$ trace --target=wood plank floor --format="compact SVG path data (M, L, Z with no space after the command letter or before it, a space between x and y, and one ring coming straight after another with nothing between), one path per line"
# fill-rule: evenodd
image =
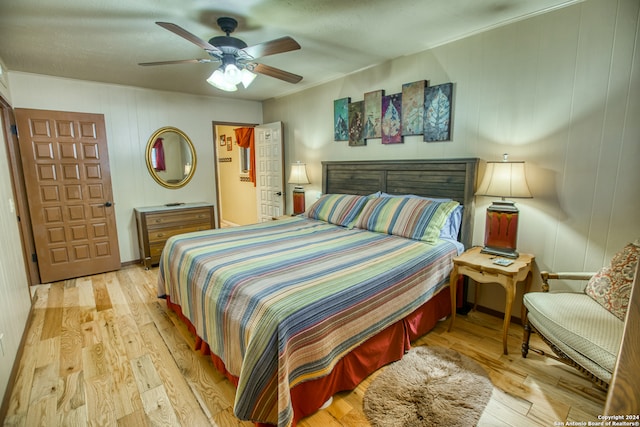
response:
M140 266L129 266L119 271L39 286L24 353L10 400L4 426L157 426L250 426L254 424L237 420L232 414L234 387L216 371L208 359L192 351L194 340L164 302L155 297L157 267L147 271ZM523 359L519 352L523 328L512 324L509 334L509 356L502 355L501 329L502 319L472 311L468 316L458 316L453 332L446 332L448 322L440 322L433 331L417 341L415 345L438 345L454 349L478 361L489 373L496 388L479 424L485 426L552 426L556 422L596 420L603 410L606 393L584 378L578 371L535 354ZM338 393L330 407L302 420L300 427L369 426L361 408L364 393L377 371L352 392ZM536 345L545 346L537 338L532 337Z

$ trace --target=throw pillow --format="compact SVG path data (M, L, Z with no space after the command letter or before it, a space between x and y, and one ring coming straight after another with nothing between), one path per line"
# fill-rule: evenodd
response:
M326 194L317 199L305 214L308 218L321 220L333 224L345 227L351 227L368 199L368 197L364 196L341 194Z
M603 268L590 279L585 288L585 293L617 317L624 321L629 302L631 288L637 263L640 256L640 239L635 242L627 245L612 258L610 265Z
M368 200L365 205L354 227L376 232L389 234L426 242L432 244L436 243L447 218L460 204L455 201L438 202L433 200L401 197L382 197Z

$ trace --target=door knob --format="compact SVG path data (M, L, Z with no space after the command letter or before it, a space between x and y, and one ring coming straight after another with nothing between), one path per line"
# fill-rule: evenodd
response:
M282 192L280 191L275 193L277 196L282 196Z
M112 206L112 202L108 201L103 205L106 207L110 207Z

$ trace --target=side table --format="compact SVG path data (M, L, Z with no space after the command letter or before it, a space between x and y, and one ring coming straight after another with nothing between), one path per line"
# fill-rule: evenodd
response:
M532 266L535 256L530 254L520 254L517 259L512 259L513 263L507 266L502 266L494 263L495 255L481 253L481 247L474 247L453 259L453 267L450 277L450 288L452 311L448 332L452 330L456 315L456 286L459 275L465 275L474 280L477 284L490 283L498 283L505 289L506 297L505 312L503 326L503 354L508 355L507 336L511 318L511 311L517 283L521 281L525 282L525 293L529 291L532 280ZM524 317L524 309L520 317Z

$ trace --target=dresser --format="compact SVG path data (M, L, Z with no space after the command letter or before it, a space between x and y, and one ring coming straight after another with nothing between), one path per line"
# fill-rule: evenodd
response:
M186 203L181 205L141 207L134 209L137 227L140 255L146 269L159 263L161 253L168 238L178 234L215 228L215 222L214 205L207 203Z

